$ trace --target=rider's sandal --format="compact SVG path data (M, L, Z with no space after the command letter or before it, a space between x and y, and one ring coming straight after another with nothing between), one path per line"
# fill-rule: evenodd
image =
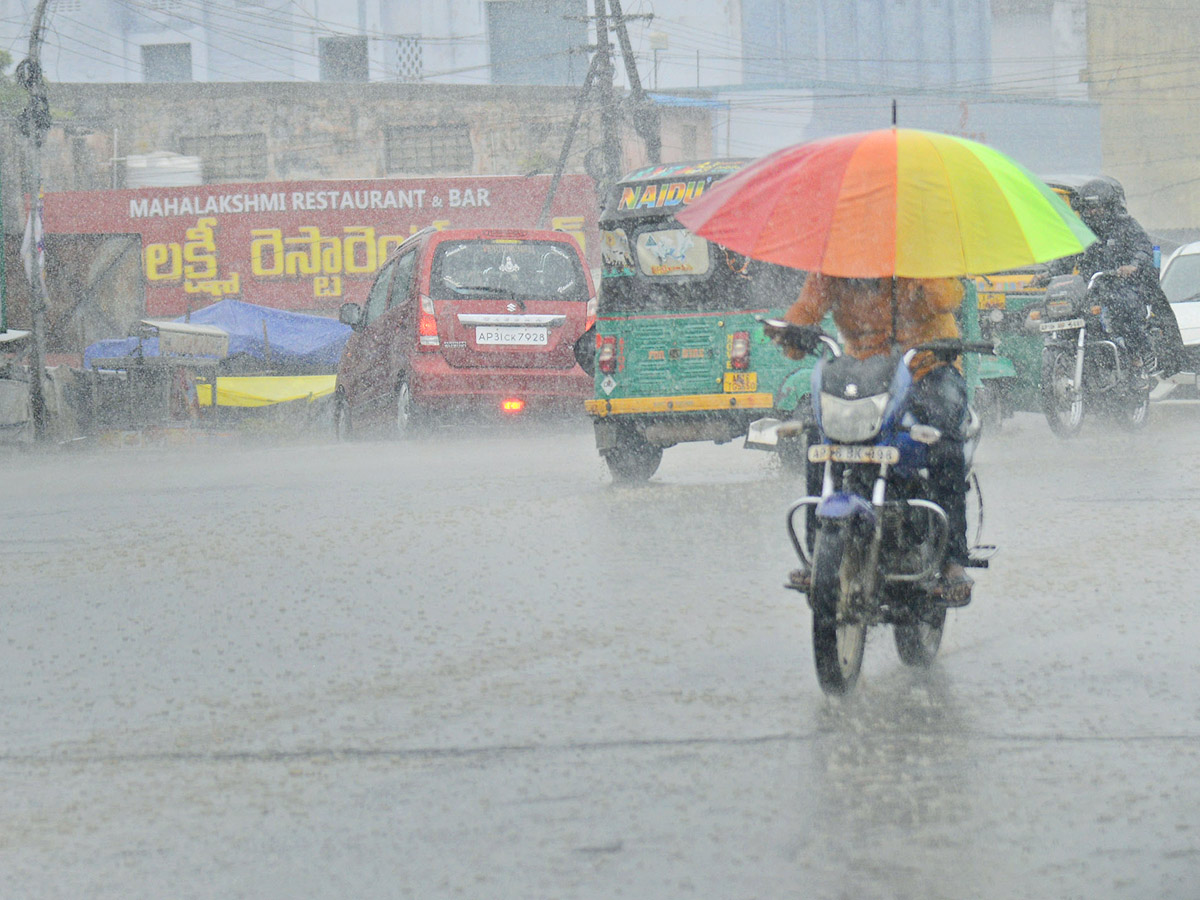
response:
M931 593L947 608L962 608L970 603L974 581L970 576L963 573L950 578L941 576L937 585Z
M784 586L805 593L809 592L811 588L811 572L807 569L798 569L790 572L788 583Z

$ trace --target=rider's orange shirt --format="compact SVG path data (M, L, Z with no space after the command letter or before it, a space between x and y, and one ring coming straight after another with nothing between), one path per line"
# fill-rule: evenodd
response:
M889 352L892 346L893 318L893 282L895 286L895 315L896 343L906 350L917 344L935 339L961 337L954 313L961 306L965 293L963 283L957 278L927 279L888 278L874 279L849 279L812 273L808 277L798 298L785 315L785 320L798 325L815 325L831 310L847 354L862 359ZM933 358L922 353L911 365L917 378L934 366ZM801 352L788 352L795 357L803 356Z

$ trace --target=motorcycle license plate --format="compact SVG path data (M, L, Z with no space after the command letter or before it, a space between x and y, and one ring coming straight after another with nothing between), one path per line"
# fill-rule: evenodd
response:
M842 445L819 444L808 447L808 461L815 463L833 462L842 463L895 464L900 460L899 448L885 446Z
M1041 323L1040 328L1041 332L1051 332L1070 329L1076 329L1084 327L1085 323L1083 318L1046 322Z

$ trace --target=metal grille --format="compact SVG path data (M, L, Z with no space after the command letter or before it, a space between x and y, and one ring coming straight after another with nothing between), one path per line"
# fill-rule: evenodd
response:
M458 172L470 172L473 166L473 153L468 125L464 124L427 127L387 126L385 130L385 164L388 174L446 174Z
M398 81L405 82L419 82L423 76L423 63L421 39L419 35L398 35L396 39L396 76Z
M180 142L183 155L197 156L202 159L204 183L217 183L235 181L264 180L268 173L266 137L261 133L183 137Z

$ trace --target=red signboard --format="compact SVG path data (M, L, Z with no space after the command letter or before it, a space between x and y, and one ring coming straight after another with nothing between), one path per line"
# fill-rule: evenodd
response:
M148 316L176 316L231 295L256 304L297 311L329 311L348 301L363 302L374 273L398 244L423 227L535 227L543 206L551 175L251 183L86 192L47 192L44 196L44 221L47 234L140 234ZM545 225L577 236L589 261L598 256L597 203L592 178L580 175L562 176Z

